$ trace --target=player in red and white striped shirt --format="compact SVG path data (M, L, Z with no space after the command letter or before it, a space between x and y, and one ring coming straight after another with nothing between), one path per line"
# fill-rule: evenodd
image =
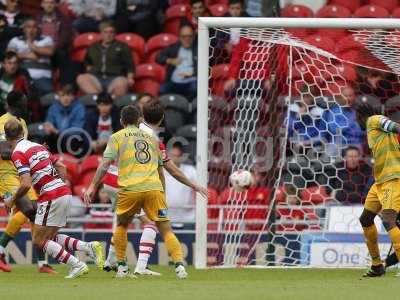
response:
M157 233L156 226L147 217L143 211L137 217L140 219L144 229L143 230L139 246L139 253L136 268L134 273L138 275L159 275L159 273L152 271L147 268L147 264L155 245L155 240ZM154 129L159 127L164 117L164 109L161 103L155 99L152 99L143 105L142 109L144 120L139 127L142 130L152 135L158 140L159 140L158 136L155 134ZM200 193L203 197L207 197L207 189L190 180L186 176L168 157L164 143L159 141L159 148L162 155L164 165L163 167L175 178L180 182L190 187L195 191ZM116 199L116 194L118 190L118 186L117 182L118 176L118 168L115 166L111 166L103 180L103 186L108 193L111 199ZM107 259L105 263L105 270L110 270L115 266L116 262L115 253L111 242Z
M71 191L61 177L65 178L65 167L52 156L44 146L24 139L23 128L20 122L14 120L10 120L4 125L4 129L7 141L10 143L12 151L11 159L15 166L20 177L20 186L12 197L5 202L7 206L11 207L18 198L23 197L32 185L38 195L38 203L33 230L33 240L34 244L42 249L46 253L61 263L67 264L71 266L71 270L66 278L74 278L87 273L88 269L87 265L79 260L64 249L72 251L83 251L93 258L98 266L102 269L104 262L102 248L100 242L92 242L88 243L75 239L63 234L58 234L58 230L66 225L67 217L69 209L71 197Z

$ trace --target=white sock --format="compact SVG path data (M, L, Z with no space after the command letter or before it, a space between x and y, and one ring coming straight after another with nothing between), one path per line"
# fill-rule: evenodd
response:
M67 264L73 266L80 262L79 261L78 259L66 251L64 249L61 245L51 240L47 240L43 248L43 251L52 257L60 263Z
M5 248L4 247L0 245L0 255L3 254L5 254Z
M137 264L136 268L141 271L145 270L147 267L148 261L150 257L153 250L155 244L155 240L157 233L157 229L155 225L151 224L146 224L148 225L145 225L141 236L139 248L139 252Z
M112 264L116 263L117 262L115 249L113 244L111 243L110 243L107 259L108 262Z
M87 252L89 251L89 247L88 243L82 241L68 236L64 234L57 234L54 240L59 244L69 251L83 251Z
M40 268L49 263L45 260L41 261L37 261L38 267Z

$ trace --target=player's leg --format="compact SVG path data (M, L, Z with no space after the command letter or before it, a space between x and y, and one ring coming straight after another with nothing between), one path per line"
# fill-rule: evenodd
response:
M372 262L371 268L363 276L370 277L374 277L383 275L385 273L380 254L378 243L378 232L374 220L377 214L381 210L381 206L380 202L378 198L378 191L375 183L370 189L368 194L364 205L364 209L359 219L363 230L365 240Z
M157 233L157 228L155 224L149 220L144 212L140 214L139 218L143 227L143 231L141 237L139 245L139 252L138 256L137 263L134 274L141 275L147 275L160 276L161 274L153 271L148 268L148 261L151 255L155 245L155 241Z
M63 247L66 250L71 252L80 251L87 253L92 260L94 261L98 268L103 269L104 263L104 259L103 248L100 242L96 241L89 242L85 242L74 238L67 235L57 233L53 240Z
M178 278L183 279L187 277L187 273L184 266L183 261L183 253L181 245L179 241L173 232L167 215L167 205L164 193L156 191L147 192L147 198L144 202L144 209L148 218L155 222L161 237L164 241L166 245L167 250L171 258L175 265L175 271Z
M5 257L5 249L9 243L9 242L13 240L19 232L22 226L27 222L29 222L28 218L20 211L19 211L12 215L4 231L0 237L0 270L7 272L11 272L11 266L6 262Z
M36 246L40 247L44 252L52 257L60 263L68 264L71 268L69 274L66 278L75 278L87 273L88 269L87 265L74 256L69 253L58 243L52 239L57 235L58 229L65 226L70 203L70 196L66 195L58 198L53 201L43 202L39 204L36 214L33 235L33 241Z
M117 269L117 260L116 255L113 238L111 238L110 243L108 250L108 253L107 258L104 264L104 268L103 269L108 272L112 270L116 271ZM117 195L118 190L117 189L112 187L105 184L104 185L103 187L104 189L108 195L111 201L112 207L114 213L112 227L113 233L117 225L117 217L115 213L115 211Z
M397 257L396 252L392 252L394 253L389 253L386 259L385 260L384 264L385 268L388 268L397 264L399 261ZM398 227L400 227L400 213L399 215L398 213L396 222ZM400 273L399 273L395 276L400 276Z

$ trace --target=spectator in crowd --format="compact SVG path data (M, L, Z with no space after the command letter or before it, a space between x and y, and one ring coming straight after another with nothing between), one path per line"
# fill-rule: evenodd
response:
M198 18L201 17L207 17L210 15L205 5L203 0L191 0L190 3L190 10L188 10L187 18L188 22L192 25L193 28L197 29L198 22Z
M19 91L23 93L27 96L28 100L28 107L31 112L36 118L33 118L36 120L39 113L39 109L37 106L37 97L33 83L28 71L20 67L20 64L18 56L15 52L11 51L7 51L4 56L4 58L0 72L0 114L4 114L5 110L6 99L9 92L14 91Z
M366 70L360 67L360 77L358 81L358 92L363 95L370 95L376 97L383 103L390 98L398 95L399 93L398 77L394 74L379 71L374 69L370 69Z
M361 205L364 201L369 189L370 184L370 180L372 176L372 170L370 166L362 160L361 153L358 147L350 146L344 150L344 161L336 164L334 169L337 170L337 176L332 169L330 172L333 173L329 174L331 179L329 182L329 187L333 189L332 194L333 198L345 205Z
M131 32L136 33L140 35L147 40L147 39L156 34L160 31L160 25L158 21L157 14L160 8L160 4L158 0L118 0L117 4L116 25L118 32Z
M305 145L310 145L314 141L321 141L321 135L324 129L321 118L324 110L316 104L314 99L311 94L303 94L301 98L293 104L289 106L290 113L289 114L288 131L289 129L288 135L294 143L299 143Z
M77 81L78 85L83 92L87 94L98 94L105 90L115 98L125 95L130 87L134 84L134 65L129 47L125 44L120 42L115 39L115 28L112 22L105 21L101 23L100 30L102 38L100 42L95 43L88 48L84 62L87 72L78 76Z
M72 32L72 23L70 19L59 12L56 0L42 0L41 3L42 11L38 14L37 19L38 24L41 30L41 34L52 38L55 48L53 59L54 65L60 69L60 81L62 85L74 83L72 63L69 57L69 50L71 49L73 33Z
M135 103L139 107L141 111L143 110L143 106L155 98L149 93L142 93L140 94L139 94Z
M167 172L165 172L166 194L166 199L167 199L169 208L168 213L173 226L179 228L194 229L195 215L195 191L179 182ZM182 163L183 159L183 149L177 144L175 144L168 154L170 158L191 181L197 181L196 169L191 165ZM184 223L193 223L191 224L182 224Z
M114 132L118 131L121 127L119 117L119 112L117 108L113 105L113 99L107 92L103 92L98 95L97 100L97 109L93 110L88 110L86 116L85 125L85 129L89 134L92 140L91 143L91 148L93 152L98 153L102 153L110 137Z
M351 108L356 99L356 95L353 88L350 86L346 86L342 88L341 97L336 97L336 104L328 110L326 110L322 116L323 124L327 129L325 136L326 141L330 144L327 150L329 155L338 156L338 151L348 145L353 145L358 146L361 150L365 137L365 133L357 122L355 111Z
M160 87L160 94L175 93L180 94L191 100L195 97L197 89L197 46L194 42L194 32L190 24L183 24L180 29L179 38L178 42L161 51L156 58L157 63L163 65L167 65L167 69L166 82Z
M4 15L7 21L7 24L10 30L11 36L11 37L15 37L21 35L22 33L21 28L25 19L27 16L20 11L20 0L6 0L4 9L0 12L3 16Z
M80 129L84 129L86 109L79 100L75 99L74 90L71 85L67 85L60 88L61 89L57 92L58 98L49 108L47 114L46 121L43 125L45 133L48 135L48 144L52 150L57 150L56 147L60 145L64 147L64 144L61 143L57 145L57 140L61 133L64 138L64 142L68 142L67 140L69 136L77 136L81 134ZM59 151L62 149L57 149Z
M12 29L8 26L6 17L5 16L0 14L0 60L3 60L4 58L4 53L5 53L9 42L13 37L12 33Z
M103 21L113 18L116 12L117 0L68 0L71 9L78 17L73 23L73 27L78 33L95 32L99 31L99 24Z
M26 18L23 24L23 36L15 37L9 42L8 49L16 52L21 60L23 67L27 69L31 76L40 95L44 95L53 91L52 72L51 62L50 58L54 55L54 45L53 40L49 37L41 35L36 20L32 18Z

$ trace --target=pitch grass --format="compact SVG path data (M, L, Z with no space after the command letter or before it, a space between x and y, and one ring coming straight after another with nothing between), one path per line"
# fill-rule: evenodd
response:
M328 299L337 300L399 299L398 292L400 278L395 278L392 270L383 278L360 279L363 270L284 269L217 269L197 271L192 268L188 268L190 278L183 280L176 280L172 267L154 267L154 270L162 272L163 276L159 277L132 279L118 279L113 278L114 273L107 273L96 270L92 265L90 274L75 280L66 280L62 277L68 272L66 266L56 266L59 275L52 276L45 274L38 274L35 266L15 266L12 273L0 273L0 299L25 300L75 300L114 300L125 299L178 300L182 299L189 300L219 299L228 300L236 299L241 300L275 299L312 300Z

